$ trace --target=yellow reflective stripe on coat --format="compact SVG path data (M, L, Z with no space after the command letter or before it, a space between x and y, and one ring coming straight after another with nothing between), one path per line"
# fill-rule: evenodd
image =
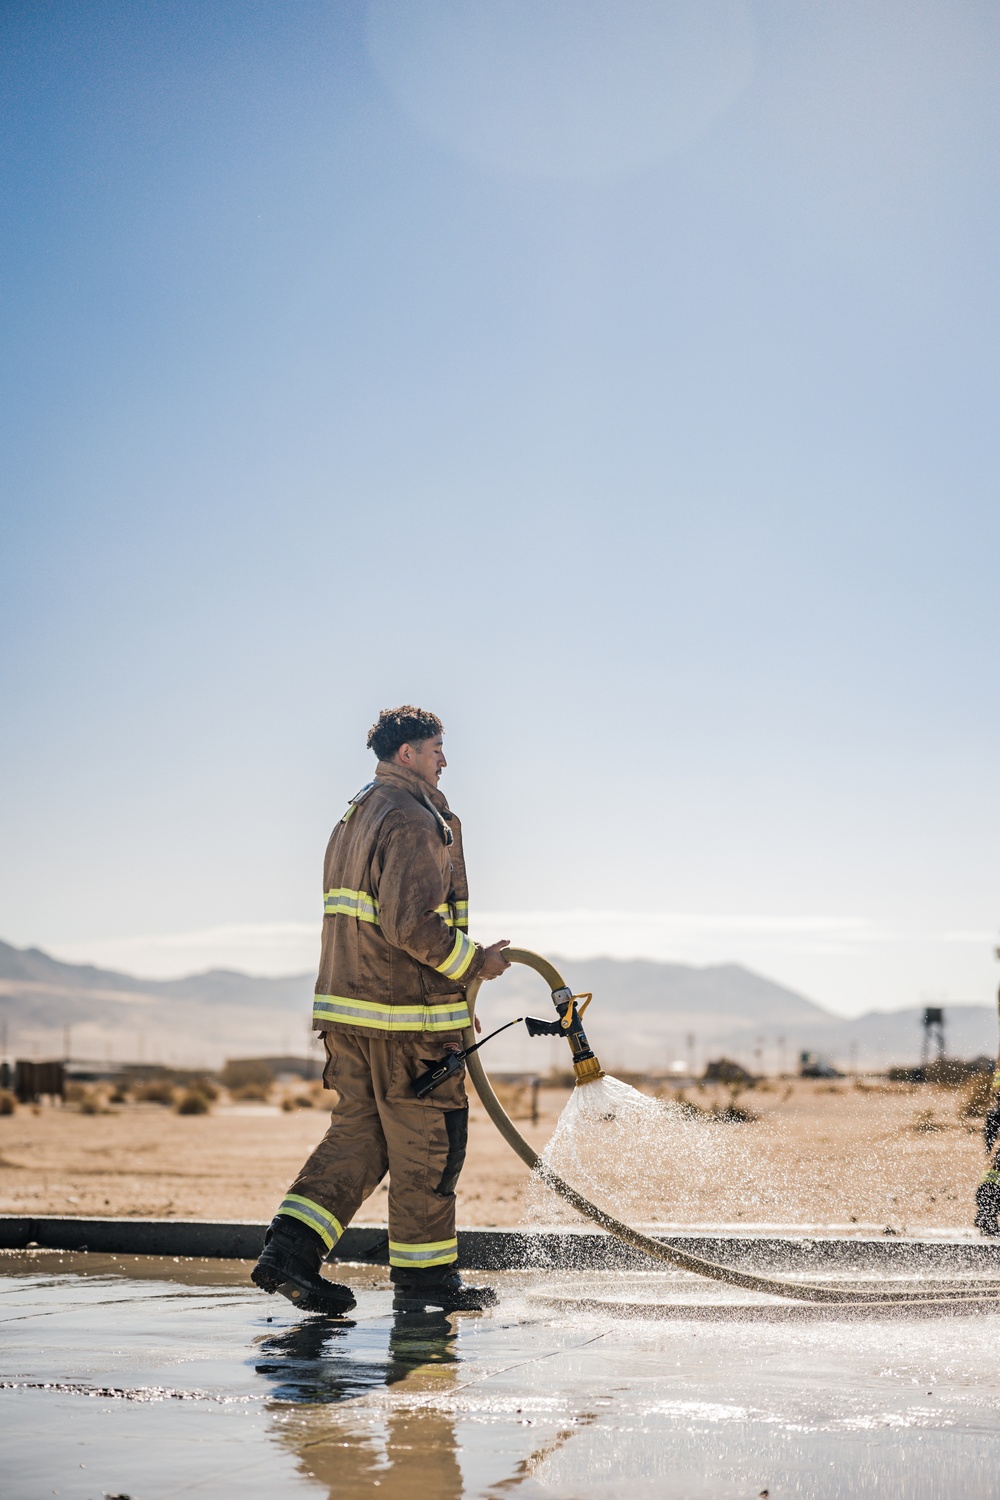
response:
M364 1027L386 1032L428 1032L461 1030L473 1024L464 997L452 998L437 1004L396 1005L337 996L315 995L313 1009L313 1021L316 1026L344 1025Z
M467 930L468 926L468 901L457 901L449 903L443 903L435 908L435 914L440 915L449 927Z
M452 1263L457 1259L457 1237L446 1241L411 1244L389 1241L389 1264L394 1267L428 1267Z
M460 979L471 963L476 953L476 945L463 931L458 930L456 934L456 940L446 960L440 964L436 965L437 970L449 979Z
M367 892L345 888L333 888L324 895L324 915L347 915L374 925L379 925L378 910L378 901Z
M328 1250L331 1250L344 1231L339 1221L319 1204L301 1195L288 1194L277 1209L277 1214L294 1218L307 1225L320 1236Z

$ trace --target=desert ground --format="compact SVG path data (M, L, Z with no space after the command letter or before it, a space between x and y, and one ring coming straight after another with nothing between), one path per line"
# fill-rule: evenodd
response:
M908 1232L971 1226L974 1189L985 1167L980 1118L964 1114L967 1095L955 1090L877 1081L774 1081L743 1093L738 1104L759 1118L737 1124L669 1106L649 1129L601 1125L601 1169L584 1185L636 1222L668 1224L772 1224L831 1227L840 1232ZM327 1127L326 1096L315 1086L277 1086L269 1103L231 1101L223 1092L206 1114L186 1116L161 1103L109 1103L92 1091L87 1103L22 1107L0 1119L0 1213L267 1220L299 1166ZM462 1227L579 1222L537 1184L496 1132L477 1100L472 1100L469 1157L457 1194ZM547 1143L570 1094L565 1088L542 1088L535 1123L531 1123L529 1090L507 1086L504 1101L525 1135L539 1150ZM384 1183L362 1208L356 1223L384 1223L387 1187ZM691 1087L685 1096L702 1111L729 1103L725 1090Z

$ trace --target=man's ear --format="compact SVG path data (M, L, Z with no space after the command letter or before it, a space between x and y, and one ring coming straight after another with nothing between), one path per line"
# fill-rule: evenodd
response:
M397 762L409 768L412 763L412 745L408 742L404 742L397 751L396 756Z

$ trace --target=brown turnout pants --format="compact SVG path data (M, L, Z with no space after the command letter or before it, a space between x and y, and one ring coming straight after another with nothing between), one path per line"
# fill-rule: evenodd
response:
M339 1094L327 1132L298 1175L278 1210L311 1226L331 1249L362 1203L389 1172L388 1214L390 1263L399 1281L401 1271L449 1265L456 1260L455 1189L465 1156L468 1126L468 1109L463 1070L422 1100L413 1093L412 1080L441 1057L445 1044L461 1040L458 1034L399 1033L383 1038L346 1030L328 1031L324 1038L328 1056L323 1082Z

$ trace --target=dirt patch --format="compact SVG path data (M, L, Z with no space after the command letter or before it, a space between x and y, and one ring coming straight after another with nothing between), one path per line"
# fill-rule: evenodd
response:
M752 1103L757 1122L706 1127L728 1132L727 1171L716 1177L686 1173L683 1159L675 1164L675 1190L638 1217L676 1223L753 1222L881 1227L900 1232L971 1224L974 1191L986 1165L981 1136L962 1114L963 1100L947 1089L886 1085L830 1092L828 1086L802 1081L748 1094L739 1102ZM151 1104L111 1106L111 1113L87 1115L73 1109L45 1108L0 1118L0 1213L266 1220L328 1123L323 1108L283 1110L276 1104L215 1105L207 1115L182 1116ZM527 1170L509 1151L476 1101L472 1104L469 1157L458 1191L460 1224L510 1226L523 1222ZM542 1089L538 1125L519 1119L519 1129L539 1150L547 1141L568 1095L564 1089ZM385 1222L385 1184L364 1204L356 1223ZM703 1110L728 1103L727 1091L689 1090ZM552 1223L564 1217L553 1199Z

